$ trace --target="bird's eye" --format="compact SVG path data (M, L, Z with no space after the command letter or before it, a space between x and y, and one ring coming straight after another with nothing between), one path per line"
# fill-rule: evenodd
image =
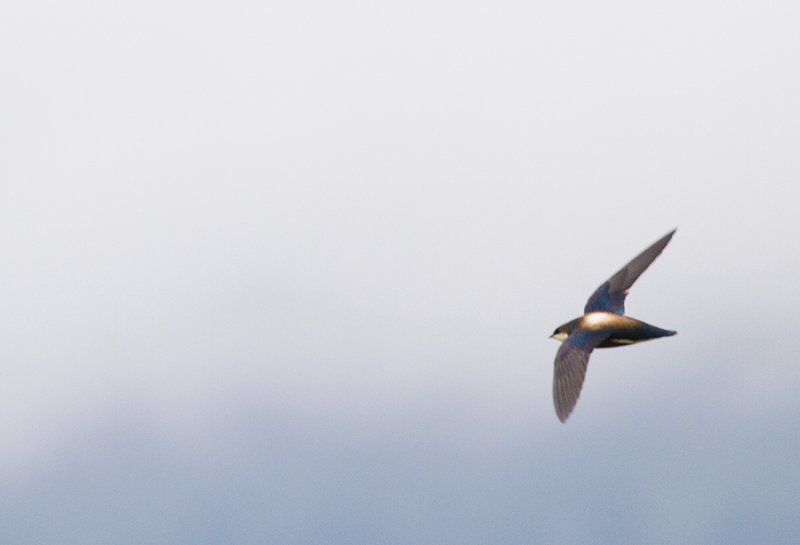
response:
M558 335L560 332L561 327L560 329L560 327L558 328L554 331L553 336Z

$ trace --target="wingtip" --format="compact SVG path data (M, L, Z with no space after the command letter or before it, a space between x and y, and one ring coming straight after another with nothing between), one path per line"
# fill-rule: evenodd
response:
M555 403L555 412L558 418L561 423L566 423L566 422L574 408L574 403L572 407L568 407L567 404L563 403L563 400L557 397L554 399Z
M574 403L570 406L561 402L562 400L557 399L555 405L555 410L557 417L561 423L565 424L573 411L577 402L577 398Z

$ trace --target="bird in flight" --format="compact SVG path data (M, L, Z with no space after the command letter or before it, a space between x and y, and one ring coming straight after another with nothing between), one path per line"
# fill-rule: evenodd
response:
M553 395L556 414L561 422L565 422L576 404L583 384L590 355L593 349L627 345L661 337L675 335L676 331L665 330L624 315L624 301L630 287L665 248L674 234L673 230L650 246L600 286L588 300L584 310L584 315L558 327L550 337L562 342L555 359L553 387Z

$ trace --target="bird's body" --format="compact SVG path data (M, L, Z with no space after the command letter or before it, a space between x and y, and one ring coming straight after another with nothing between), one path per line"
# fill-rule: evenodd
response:
M608 333L608 337L599 344L595 348L606 348L632 344L665 336L673 335L677 332L665 330L630 317L603 311L596 311L588 313L567 324L561 328L574 324L572 328L587 331L600 331ZM568 335L565 331L552 336L559 341L567 340Z
M556 355L553 388L555 410L561 422L565 422L577 402L583 383L590 354L594 348L606 348L627 345L661 337L675 335L675 331L665 330L624 315L624 302L627 291L635 281L661 252L674 234L674 229L639 255L598 288L587 302L584 315L564 324L555 330L551 337L563 342Z

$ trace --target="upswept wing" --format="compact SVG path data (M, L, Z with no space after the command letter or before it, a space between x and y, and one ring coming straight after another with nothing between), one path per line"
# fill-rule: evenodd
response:
M576 404L580 394L585 377L589 358L592 350L605 340L610 334L606 331L577 331L570 335L562 344L557 353L555 360L553 387L553 396L556 413L561 422L565 422Z
M663 250L669 242L676 230L673 230L645 250L605 282L594 292L587 302L584 312L605 311L612 312L620 315L624 315L624 303L628 290L639 277Z

